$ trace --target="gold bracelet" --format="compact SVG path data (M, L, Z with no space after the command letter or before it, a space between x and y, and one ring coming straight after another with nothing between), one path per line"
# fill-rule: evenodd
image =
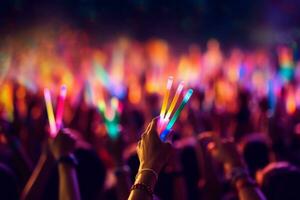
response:
M136 176L135 179L137 179L138 175L145 171L148 171L152 173L152 175L153 173L157 182L158 178L158 173L154 170L150 168L144 168L140 170L139 171Z
M141 190L145 192L153 198L153 189L149 186L143 183L137 183L133 185L132 186L130 190L130 191L138 189L139 190Z

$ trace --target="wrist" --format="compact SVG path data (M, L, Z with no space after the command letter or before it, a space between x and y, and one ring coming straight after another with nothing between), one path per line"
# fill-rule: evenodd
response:
M236 181L234 185L238 192L239 191L240 191L244 189L250 188L254 188L258 187L257 184L252 178L248 177L244 177L242 178L241 178L237 180Z
M247 184L248 182L246 181L250 180L248 181L252 180L247 169L248 168L242 167L235 167L233 168L232 168L229 174L227 174L231 181L232 185L236 187L237 189L239 184L240 186L242 181L243 184L242 185L246 182Z
M60 166L67 166L76 167L78 165L78 161L74 155L75 154L71 154L71 153L69 154L60 156L58 159L56 159L57 164Z
M120 176L125 175L123 174L128 174L130 173L130 169L128 165L119 165L121 166L117 166L114 171L114 172L117 177Z
M231 173L233 170L238 168L239 169L243 169L247 170L247 168L243 161L241 160L234 160L236 161L231 161L227 163L224 164L225 170L228 172L226 173Z
M140 174L140 170L136 176L135 183L143 183L147 185L152 188L154 188L155 185L157 181L157 177L152 173L149 171L142 171Z
M62 157L66 157L70 155L74 155L73 154L72 152L54 152L52 153L54 158L56 161L60 159Z
M159 174L162 168L161 166L152 164L141 164L139 168L139 171L143 169L150 169L154 170L157 174Z

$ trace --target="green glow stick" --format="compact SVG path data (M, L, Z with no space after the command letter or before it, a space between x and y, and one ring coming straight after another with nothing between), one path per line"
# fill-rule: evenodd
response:
M104 120L104 124L108 134L111 139L117 139L119 136L119 114L116 109L112 108L110 109L114 109L111 111L114 112L113 118L111 119L106 116L106 105L104 101L99 101L98 104L98 108L103 119ZM119 102L113 102L118 100L113 100L112 105L113 103L112 107L118 106L115 104Z

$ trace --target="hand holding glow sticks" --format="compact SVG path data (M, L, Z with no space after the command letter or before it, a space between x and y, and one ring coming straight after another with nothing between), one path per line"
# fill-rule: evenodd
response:
M64 104L66 96L67 90L66 86L63 85L61 88L59 97L58 102L56 113L56 117L54 115L52 103L51 98L51 94L49 89L47 88L44 89L44 95L46 106L49 124L50 130L50 135L52 138L56 137L57 134L60 128L62 128L63 112L64 108Z

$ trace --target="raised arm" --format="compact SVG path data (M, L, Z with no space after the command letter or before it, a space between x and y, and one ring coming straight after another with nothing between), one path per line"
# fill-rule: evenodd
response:
M73 154L75 147L75 140L67 129L63 129L57 136L53 141L50 141L50 149L54 157L58 164L59 180L59 200L79 200L80 196L79 187L77 178L76 169L77 161Z
M50 157L48 153L45 149L41 154L37 164L31 175L24 188L21 194L21 198L22 200L31 199L41 199L44 191L45 186L51 171L54 161L51 155Z
M236 189L240 200L265 200L265 197L252 178L250 177L246 166L238 152L233 142L228 140L226 141L222 141L218 138L215 138L214 144L210 145L211 150L214 156L224 164L225 172L230 176L232 183Z
M135 182L131 189L129 200L149 200L153 198L153 193L154 187L157 181L159 173L168 160L171 152L172 147L171 144L162 142L159 137L157 131L156 132L157 119L153 119L143 134L141 139L138 144L137 151L140 163L139 169L136 178Z

